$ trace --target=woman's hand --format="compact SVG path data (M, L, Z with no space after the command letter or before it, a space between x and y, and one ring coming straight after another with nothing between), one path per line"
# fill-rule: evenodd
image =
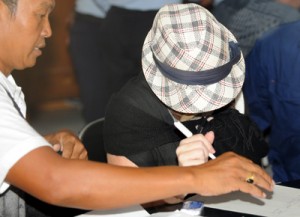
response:
M194 135L181 141L178 148L177 148L176 152L179 164L179 166L193 166L202 164L208 161L208 154L211 153L215 153L215 151L212 145L212 144L214 140L214 133L211 131L204 135L200 134Z

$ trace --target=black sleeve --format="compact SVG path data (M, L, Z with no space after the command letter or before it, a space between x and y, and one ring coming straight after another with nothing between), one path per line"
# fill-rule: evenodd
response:
M177 159L175 151L181 138L173 132L176 130L174 126L164 120L163 115L168 111L150 92L145 91L145 86L137 87L140 84L132 83L131 88L125 87L120 93L113 96L107 108L107 112L105 116L104 135L105 150L109 153L115 155L125 156L140 166L151 166L177 164Z

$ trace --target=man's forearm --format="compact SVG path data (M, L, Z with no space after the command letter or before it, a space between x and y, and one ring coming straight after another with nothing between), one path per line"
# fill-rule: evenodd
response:
M192 173L187 170L182 170L177 167L163 167L148 169L140 169L125 167L120 167L88 161L74 160L68 160L64 159L59 156L49 148L40 148L27 155L18 162L9 173L8 178L11 183L38 198L46 202L56 205L86 209L107 209L152 201L192 191L191 190L188 183L192 183ZM23 171L28 171L26 176ZM30 170L24 168L30 166ZM19 176L25 176L18 180Z
M49 147L43 147L32 151L17 162L8 173L6 181L32 195L51 204L86 209L108 209L140 203L144 203L187 193L196 193L207 196L213 196L228 193L234 191L242 191L257 197L266 197L261 188L271 191L274 184L270 176L259 167L247 159L232 153L227 153L220 156L213 160L199 166L187 167L167 167L145 168L120 167L88 161L64 159L56 153ZM254 177L254 184L250 184L246 182L248 176Z

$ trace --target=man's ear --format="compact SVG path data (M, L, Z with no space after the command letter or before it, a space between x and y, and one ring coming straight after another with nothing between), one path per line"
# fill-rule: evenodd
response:
M11 12L5 3L1 0L0 1L0 28L1 32L0 34L0 38L2 41L4 36L5 37L8 35L5 32L9 30L11 24L10 22L13 18L14 15Z
M6 10L7 7L2 0L0 0L0 23L3 19L3 16L7 13Z
M0 19L1 21L4 15L6 16L8 8L6 4L1 0L0 1Z
M3 11L8 9L7 5L2 1L4 0L0 0L0 10L2 15Z
M1 0L0 1L0 21L4 21L8 19L9 18L11 19L13 15L7 5Z

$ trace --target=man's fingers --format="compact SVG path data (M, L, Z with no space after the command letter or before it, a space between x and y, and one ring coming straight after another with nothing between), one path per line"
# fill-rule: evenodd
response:
M248 172L248 176L247 174L245 180L248 184L252 184L260 187L269 191L273 191L274 185L274 183L270 176L269 176L266 174L264 174L259 171L254 171L256 172Z
M246 172L245 176L247 177L245 179L247 180L248 178L253 179L253 183L265 189L269 190L273 190L274 184L274 183L271 177L259 166L250 161L251 162L247 161L249 162L247 163L242 164L243 168ZM242 159L245 161L246 161L246 159Z
M73 150L74 152L73 145L71 144L65 143L64 145L64 149L62 155L64 158L73 158Z
M263 198L266 196L264 190L272 192L274 187L274 183L272 179L262 168L255 164L251 161L245 158L231 152L227 152L227 153L220 155L216 160L210 161L202 165L201 167L206 167L207 169L206 173L208 174L206 180L210 185L206 186L200 194L208 196L213 195L217 195L221 193L227 193L235 191L241 191L245 193L248 193L256 197ZM210 187L214 185L214 188Z
M52 146L54 151L57 152L61 151L61 145L59 144L55 144Z
M265 192L264 192L254 184L250 184L248 183L244 180L240 180L239 182L239 186L237 190L239 190L245 193L251 194L252 196L260 198L265 198L266 196Z
M241 164L240 174L237 177L241 184L242 188L240 190L246 193L250 193L254 196L259 197L265 197L265 193L261 190L264 189L269 191L273 191L274 185L274 183L271 177L261 168L257 165L248 160L243 158L244 163Z
M84 160L88 160L88 156L87 151L84 150L81 154L80 153L79 159Z

